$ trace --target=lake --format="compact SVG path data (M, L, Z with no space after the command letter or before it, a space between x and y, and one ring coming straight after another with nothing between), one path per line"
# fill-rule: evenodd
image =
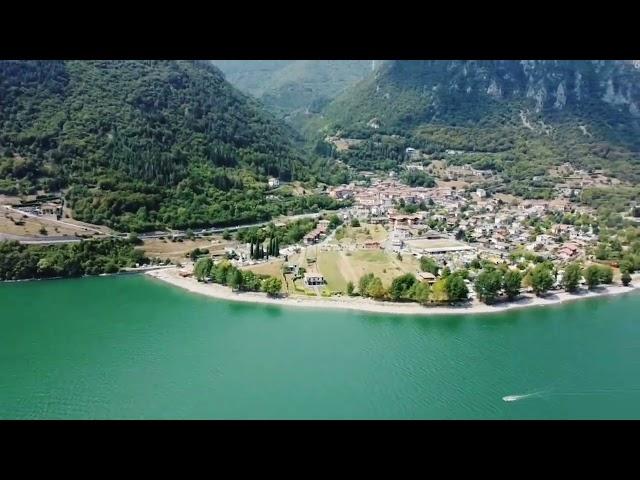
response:
M573 419L640 418L640 295L637 291L622 296L593 298L560 305L469 316L398 316L329 309L291 308L228 302L189 293L142 275L0 284L0 419Z

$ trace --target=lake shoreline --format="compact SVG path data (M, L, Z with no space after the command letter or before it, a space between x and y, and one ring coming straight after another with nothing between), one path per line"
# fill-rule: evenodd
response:
M137 267L126 269L122 269L118 272L110 273L95 274L91 275L87 274L78 276L67 276L45 277L38 277L22 279L8 280L2 280L0 283L19 283L43 281L56 280L81 279L95 277L103 277L127 275L146 273L150 271L154 271L171 268L176 268L171 266L157 265L151 266Z
M640 288L640 284L625 286L617 285L603 286L594 291L582 290L578 293L552 292L543 298L525 294L518 300L488 305L475 301L459 306L422 306L416 303L383 302L357 297L325 298L272 298L261 292L234 292L228 287L218 284L197 282L194 277L180 277L177 268L168 268L144 272L148 276L191 292L219 299L247 303L314 308L329 308L377 313L408 315L461 315L495 313L521 308L557 305L577 300L630 293ZM640 275L634 275L632 280L639 281Z

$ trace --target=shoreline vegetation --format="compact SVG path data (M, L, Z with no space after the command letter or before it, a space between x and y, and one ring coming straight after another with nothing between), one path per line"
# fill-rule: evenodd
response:
M131 271L141 271L141 267L157 266L160 260L155 258L155 263L140 250L134 247L142 242L137 237L133 236L128 239L110 238L85 241L76 243L49 245L23 245L16 241L0 241L0 281L13 281L91 276Z
M410 315L450 315L494 313L520 308L554 305L576 300L628 293L640 288L640 284L627 286L615 285L602 286L595 290L580 290L574 294L563 291L551 292L543 298L524 293L517 300L489 305L475 301L462 305L440 306L424 306L414 303L405 303L374 300L360 297L318 298L313 299L302 297L298 298L286 297L273 298L264 293L252 292L234 292L231 288L219 284L198 282L195 278L180 276L178 267L168 268L145 272L149 276L188 291L220 299L240 302L316 308L336 308L378 313ZM634 275L632 280L639 282L640 275Z

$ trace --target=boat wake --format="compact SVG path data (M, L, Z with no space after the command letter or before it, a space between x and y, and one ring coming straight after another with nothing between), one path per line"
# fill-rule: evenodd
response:
M545 390L531 393L508 395L501 398L505 402L514 402L534 397L541 398L555 396L587 396L600 395L623 394L636 393L640 392L640 388L629 387L627 388L608 388L588 390L573 392L554 392L550 390Z
M513 395L509 395L502 397L502 400L506 402L513 402L525 399L532 397L540 396L545 392L532 392L534 393L521 394Z

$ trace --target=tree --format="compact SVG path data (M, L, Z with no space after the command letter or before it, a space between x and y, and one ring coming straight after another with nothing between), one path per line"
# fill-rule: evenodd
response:
M282 288L282 283L280 279L273 277L269 277L263 281L262 286L262 290L269 296L273 297L278 295Z
M463 278L457 274L450 274L446 279L446 288L449 299L449 301L454 302L464 301L468 299L468 289L465 283Z
M259 291L261 288L262 281L254 272L246 270L248 271L242 271L243 280L242 281L243 288L248 291Z
M132 232L132 233L129 234L128 239L129 243L130 243L133 245L139 245L143 244L143 242L139 237L137 234Z
M401 276L394 278L391 285L389 290L389 294L392 300L396 301L409 296L409 292L414 285L417 281L414 275L410 273L408 273Z
M478 297L478 299L487 304L492 304L496 299L503 284L503 275L499 270L493 269L483 269L476 279L475 283L475 287Z
M342 220L336 214L332 214L329 218L329 228L333 230L342 224Z
M621 278L622 283L624 286L628 286L630 283L632 279L631 276L628 271L623 272Z
M443 303L449 301L449 298L447 290L447 283L446 279L440 279L434 283L432 288L431 295L431 300L438 303Z
M530 284L533 290L536 295L540 296L547 292L553 286L554 280L548 266L544 264L539 264L530 272L529 277Z
M229 231L226 228L223 232L222 237L225 240L229 240L231 239L231 235Z
M635 264L632 257L630 256L625 256L620 263L620 270L622 273L626 272L630 273L634 271L635 271Z
M105 266L105 273L117 273L119 270L118 266L117 266L113 260L110 260Z
M592 265L585 269L584 273L586 282L590 289L591 289L600 284L608 284L612 283L613 279L613 271L610 266L602 265Z
M364 275L359 279L359 283L358 285L360 294L363 296L367 296L368 287L371 282L374 278L374 274L372 273L368 273Z
M211 271L213 267L213 261L209 257L198 260L194 267L194 275L198 281L202 281L210 276Z
M377 300L384 298L386 292L383 286L380 278L374 277L372 281L369 284L367 290L367 295Z
M606 284L611 284L613 280L613 270L610 266L606 265L602 265L599 270L600 280L601 283Z
M516 270L509 269L504 273L503 282L503 288L506 295L509 300L512 300L519 296L520 294L521 287L523 275L520 271Z
M455 239L459 241L464 239L465 237L465 230L463 229L458 229L455 235Z
M439 268L437 264L432 258L425 256L424 256L420 258L420 267L422 271L428 272L434 274L432 275L437 275L438 273Z
M429 301L431 292L430 289L429 284L425 282L416 282L411 289L409 293L410 298L422 305L426 305Z
M353 282L349 281L346 286L347 295L352 296L354 292L354 286Z
M228 270L232 267L231 263L227 260L223 260L216 265L212 268L210 276L213 277L213 282L221 284L226 284Z
M593 289L600 284L601 275L600 274L600 270L598 265L591 265L584 270L584 274L585 280L589 289Z
M398 261L402 261L402 256L400 252L398 252L396 257Z
M596 259L601 260L605 260L609 258L611 253L609 248L606 244L602 243L599 243L594 253Z
M360 223L358 219L357 218L353 218L351 221L351 227L360 227Z
M581 265L576 262L572 262L565 267L562 283L563 286L567 292L574 292L577 290L578 286L583 274Z
M244 279L242 273L239 269L235 268L229 270L227 283L229 287L230 287L234 290L242 290L243 284Z

